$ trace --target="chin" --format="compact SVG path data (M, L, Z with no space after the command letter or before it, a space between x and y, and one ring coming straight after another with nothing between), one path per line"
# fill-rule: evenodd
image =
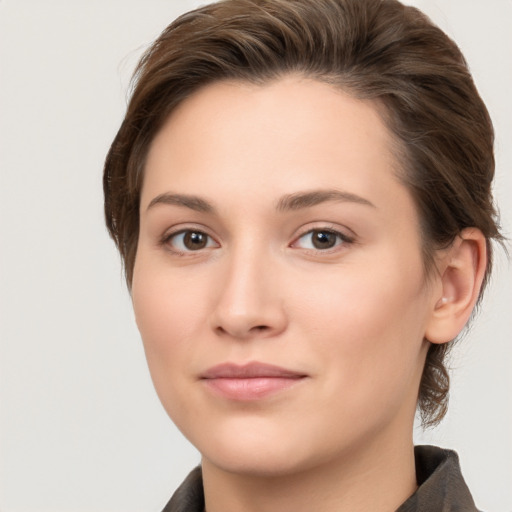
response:
M202 455L204 464L210 464L224 471L234 474L257 477L281 477L299 473L327 463L333 458L332 445L326 446L323 442L326 436L315 436L305 430L292 428L288 425L270 424L252 419L248 422L240 421L209 430L207 438L203 432L200 438L190 438Z
M301 445L300 440L287 429L275 424L256 419L244 419L238 417L238 421L230 421L219 424L211 421L209 430L184 429L189 439L201 453L204 462L211 464L227 472L243 475L264 476L275 476L287 474L296 471L298 466L302 465L303 454L299 453Z
M207 453L203 454L203 463L207 462L226 472L244 476L260 477L264 478L290 475L298 472L306 470L314 465L299 457L297 453L287 452L286 450L278 449L274 446L268 447L264 450L257 448L245 447L241 451L237 445L232 445L229 447L220 447L214 451L212 449Z

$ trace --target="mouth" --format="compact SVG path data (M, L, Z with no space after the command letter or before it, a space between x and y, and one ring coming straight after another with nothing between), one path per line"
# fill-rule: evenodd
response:
M258 362L252 362L244 365L239 365L231 363L225 363L212 367L201 374L200 378L208 390L219 396L236 401L250 401L259 400L291 388L308 377L307 374L276 366Z

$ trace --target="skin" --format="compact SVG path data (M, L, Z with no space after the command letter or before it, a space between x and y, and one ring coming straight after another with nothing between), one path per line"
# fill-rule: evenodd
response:
M425 337L444 343L465 324L475 299L475 278L460 294L461 268L481 269L482 263L455 266L452 252L439 256L439 273L429 279L424 275L418 217L411 195L397 177L398 165L391 151L391 137L374 104L357 100L324 83L292 75L262 86L230 82L216 83L198 91L177 108L154 139L148 156L141 199L140 234L132 288L133 305L155 388L169 416L201 453L207 512L334 510L393 511L416 490L412 430L418 390L428 344ZM305 376L291 386L257 400L233 400L213 392L201 377L208 368L228 361L240 365L256 361L284 367ZM462 263L484 251L480 238L469 236L455 247ZM463 297L467 300L467 316L446 312ZM188 244L183 232L201 234L204 244ZM315 246L311 232L327 240L333 247ZM295 199L307 193L309 201Z

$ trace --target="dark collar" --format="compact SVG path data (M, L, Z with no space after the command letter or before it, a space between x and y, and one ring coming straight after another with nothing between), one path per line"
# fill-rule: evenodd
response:
M203 512L205 505L201 469L199 466L192 470L184 481L175 492L165 507L162 512Z
M395 512L479 512L476 508L468 488L465 483L461 473L457 454L453 451L430 446L416 446L415 450L416 470L418 485L417 491L404 503ZM198 466L188 476L174 494L162 512L204 512L204 497L201 470Z
M457 454L453 451L427 445L415 447L416 474L418 486L417 491L403 504L395 512L478 512L469 490L462 476Z

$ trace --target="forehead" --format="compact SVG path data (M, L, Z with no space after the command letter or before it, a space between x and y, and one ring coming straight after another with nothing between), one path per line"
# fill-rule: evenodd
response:
M340 188L362 196L375 196L385 188L402 186L397 179L398 165L392 151L393 139L381 117L375 102L359 100L328 84L303 77L289 76L263 85L235 82L218 82L200 89L180 104L167 120L151 144L146 164L143 191L141 200L143 209L157 194L178 188L179 192L211 195L217 192L239 194L255 198L261 190L278 195L313 188Z

